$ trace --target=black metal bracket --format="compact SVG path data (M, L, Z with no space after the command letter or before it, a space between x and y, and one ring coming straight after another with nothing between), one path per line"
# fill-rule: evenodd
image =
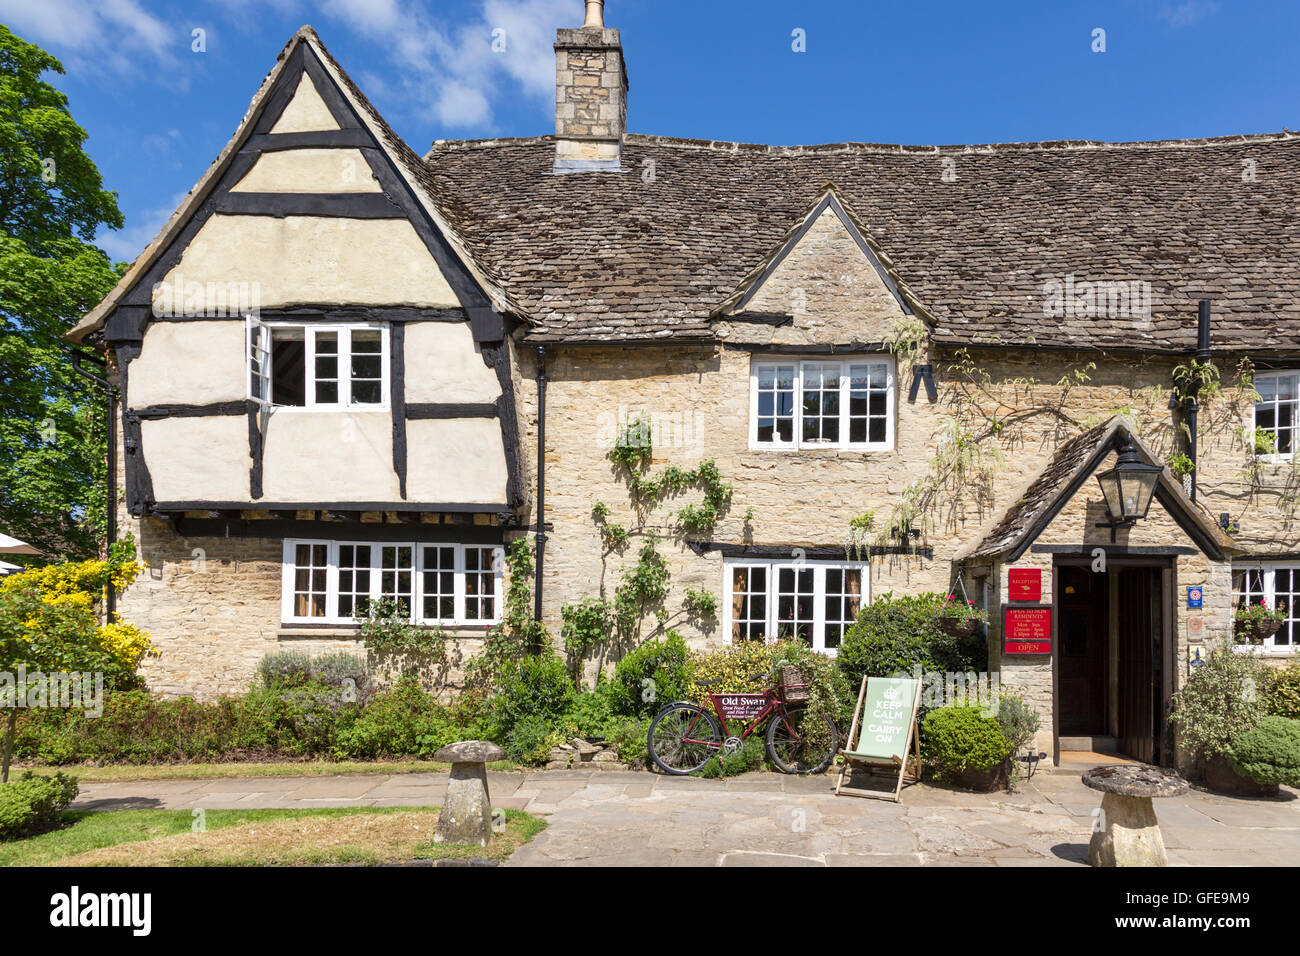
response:
M1095 527L1104 528L1109 528L1111 531L1111 544L1116 543L1116 537L1117 529L1122 527L1125 528L1133 527L1136 523L1138 519L1132 518L1119 521L1097 522Z
M928 400L932 403L937 400L937 390L933 376L933 365L927 364L923 365L914 365L913 370L913 376L909 392L909 401L915 401L918 395L920 384L924 381Z

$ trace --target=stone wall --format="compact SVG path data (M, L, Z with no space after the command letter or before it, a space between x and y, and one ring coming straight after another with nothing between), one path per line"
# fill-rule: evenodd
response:
M896 446L893 451L751 451L748 440L750 351L738 349L637 348L552 349L548 358L547 467L546 519L549 525L544 602L548 626L558 628L560 606L614 587L633 555L613 555L602 565L599 531L591 510L598 501L611 508L610 521L632 526L638 522L625 483L606 456L623 422L642 414L651 420L655 472L671 463L688 469L711 457L735 489L731 506L710 537L717 542L789 547L844 546L851 518L873 508L880 526L908 484L924 473L950 423L954 384L943 360L935 360L939 398L931 404L922 387L915 402L907 400L910 373L898 375ZM943 590L950 585L953 555L1014 500L1062 441L1078 432L1067 420L1045 413L1003 431L988 456L997 476L984 501L965 487L939 503L930 532L916 544L934 549L934 560L906 554L881 555L871 562L871 593ZM1077 365L1073 355L991 354L979 357L989 376L990 411L1005 412L1059 395L1056 385L1028 386L1020 383L1028 375L1053 384ZM1168 380L1168 367L1130 367L1094 372L1092 382L1072 390L1065 413L1073 421L1100 420L1132 404L1136 390ZM673 577L672 611L687 585L721 592L722 562L715 551L699 557L673 535L672 511L699 500L699 491L688 491L647 514L646 525L662 534ZM520 352L523 421L535 422L535 356L527 350ZM699 629L683 623L682 630L700 647L720 645L724 639L719 629ZM536 431L525 429L525 458L534 461ZM1164 431L1174 431L1165 409Z
M591 510L598 501L611 508L610 521L637 524L625 483L606 456L623 421L644 413L653 424L654 472L671 463L690 468L711 457L735 489L730 509L711 535L712 541L791 548L844 545L849 519L871 508L883 522L906 487L925 472L950 425L958 389L960 355L932 355L940 397L932 404L923 389L909 402L910 372L898 375L896 446L891 452L758 451L748 448L749 350L711 347L550 348L546 455L548 544L545 558L544 616L551 633L559 637L561 606L614 588L636 550L602 560L600 538ZM953 556L1018 496L1056 448L1081 427L1125 408L1135 413L1143 439L1158 449L1172 447L1177 425L1165 402L1152 396L1155 386L1168 386L1173 360L1111 360L1092 354L984 350L971 356L981 370L982 408L1009 421L989 444L996 475L986 497L965 486L939 502L928 533L915 544L934 549L933 559L907 554L882 554L871 561L870 594L945 591L951 582ZM185 541L159 521L134 522L124 516L124 532L136 527L145 560L162 567L158 581L140 582L122 598L123 614L152 631L165 656L146 665L151 685L168 692L213 693L239 689L262 654L289 646L316 650L357 647L354 641L279 637L279 542L253 539ZM699 628L683 618L681 600L687 586L722 594L722 559L716 551L696 555L674 531L671 512L700 498L690 489L646 515L646 525L660 532L671 575L670 622L701 650L726 643L720 621ZM528 505L522 519L530 524L537 441L536 353L531 347L515 347L515 378ZM1200 566L1180 557L1176 584L1204 583L1208 610L1227 620L1228 606L1217 607L1231 589L1226 566ZM1050 664L1008 661L1006 680L1022 679L1038 702L1050 695ZM1102 365L1069 391L1061 408L1014 422L1016 410L1049 405L1063 394L1060 379L1093 360ZM1157 545L1188 545L1186 535L1170 524L1148 519L1132 533ZM1089 542L1101 534L1062 514L1043 541ZM1232 455L1218 451L1229 440L1217 431L1203 438L1205 470L1234 468ZM193 565L193 548L204 548L206 567L201 574ZM1098 488L1090 481L1080 495L1097 507ZM1203 501L1217 514L1218 500L1203 485ZM1180 675L1185 675L1185 648L1180 648Z

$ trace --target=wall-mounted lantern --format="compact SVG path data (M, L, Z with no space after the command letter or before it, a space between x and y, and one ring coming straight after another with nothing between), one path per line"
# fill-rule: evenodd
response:
M1135 444L1130 438L1120 449L1114 466L1097 476L1111 521L1099 522L1097 527L1110 527L1113 543L1117 527L1130 527L1147 515L1157 482L1163 470L1161 465L1146 463L1140 458Z

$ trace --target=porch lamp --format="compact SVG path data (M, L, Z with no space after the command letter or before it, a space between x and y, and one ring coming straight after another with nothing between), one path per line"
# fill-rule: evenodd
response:
M1140 458L1136 445L1129 438L1120 449L1114 466L1097 476L1111 521L1099 522L1097 527L1110 527L1114 542L1117 527L1130 527L1138 521L1146 517L1158 479L1164 466L1146 463Z

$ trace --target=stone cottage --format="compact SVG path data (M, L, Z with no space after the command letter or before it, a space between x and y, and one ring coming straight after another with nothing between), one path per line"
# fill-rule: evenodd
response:
M1231 639L1234 602L1300 596L1300 540L1292 449L1300 377L1300 136L1288 132L1189 141L921 147L854 143L787 148L627 133L628 75L619 36L593 1L584 26L556 33L556 133L532 138L436 142L422 158L396 136L308 26L290 39L226 147L118 285L68 336L104 352L121 387L121 519L151 572L121 596L120 612L152 633L162 655L145 666L152 688L206 696L240 690L269 651L357 649L357 619L377 597L401 599L416 623L446 627L471 651L503 611L502 547L524 535L536 541L538 608L553 635L565 605L613 591L652 540L671 582L659 614L698 648L793 635L832 655L861 605L887 593L950 592L988 609L990 665L1025 692L1045 717L1039 744L1048 755L1104 740L1148 762L1173 759L1167 702L1207 645ZM1256 653L1285 660L1300 639L1296 612ZM619 465L615 447L645 449L648 460Z

